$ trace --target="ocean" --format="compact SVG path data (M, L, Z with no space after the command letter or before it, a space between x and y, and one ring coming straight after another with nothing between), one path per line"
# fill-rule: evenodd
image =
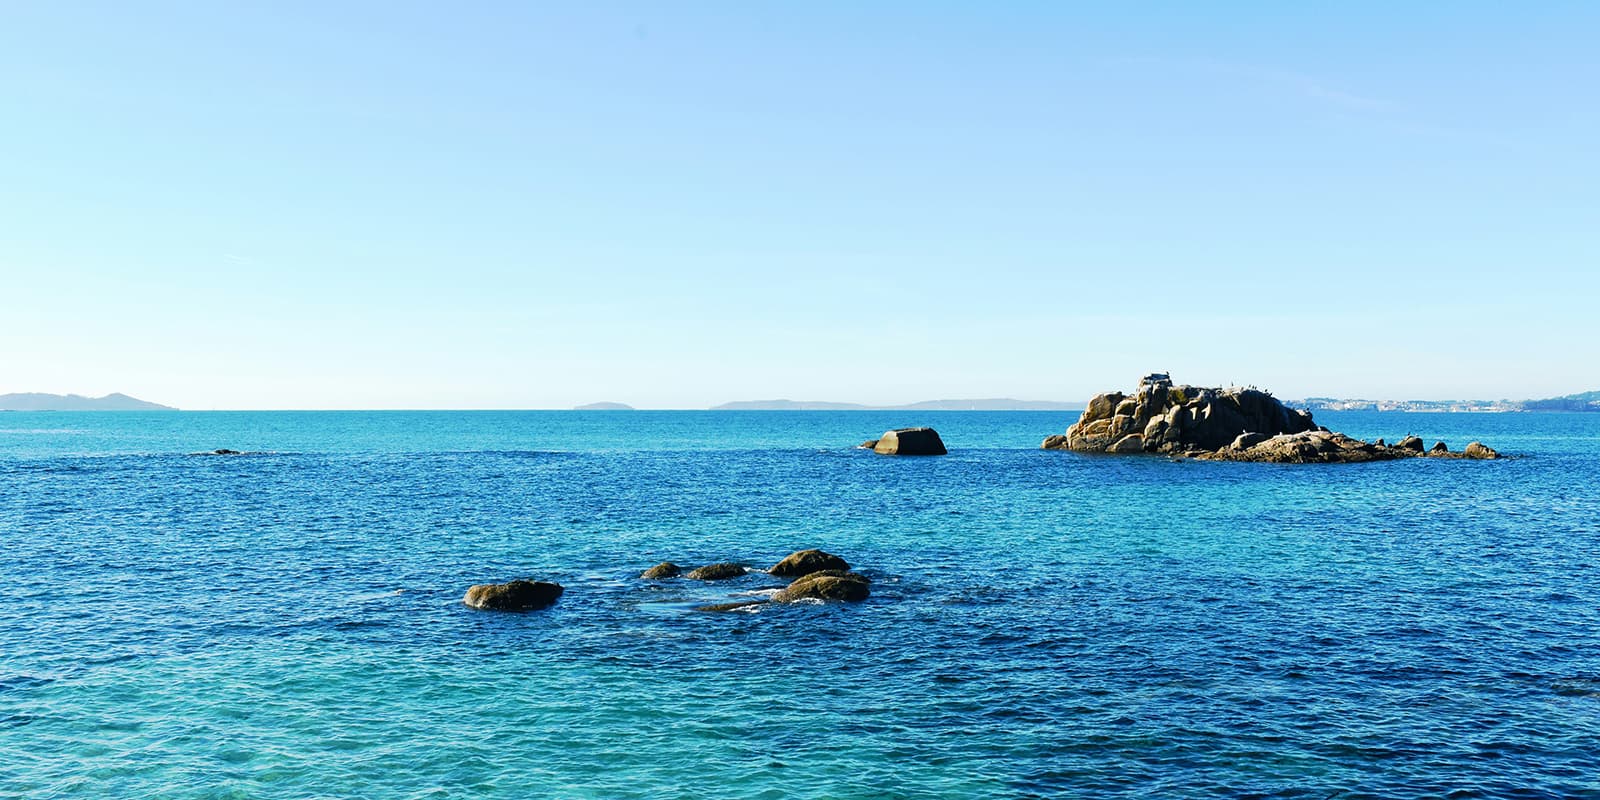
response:
M0 798L693 798L1600 797L1600 414L1318 413L1318 422L1358 437L1481 440L1511 457L1498 461L1418 460L1354 465L1229 464L1040 451L1038 442L1074 420L1055 412L0 412ZM765 606L726 614L692 610L782 585L759 571L726 584L638 579L655 562L772 564L793 550L815 547L839 554L874 581L863 604ZM525 614L472 611L460 603L468 585L522 577L559 581L567 590L555 607ZM894 426L936 426L951 454L932 458L881 457L853 446ZM252 455L188 456L218 447Z

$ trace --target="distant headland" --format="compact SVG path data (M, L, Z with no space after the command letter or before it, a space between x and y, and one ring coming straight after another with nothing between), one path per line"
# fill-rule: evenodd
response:
M933 400L902 405L876 406L843 402L772 400L731 402L712 407L713 411L768 411L773 410L796 411L1059 411L1082 411L1085 403L1019 400L1008 398Z
M575 407L574 410L581 411L632 411L636 409L626 404L614 402L596 402Z
M61 395L44 393L12 393L0 395L0 411L108 411L151 410L176 411L176 408L134 398L125 394L115 393L96 398L72 394Z

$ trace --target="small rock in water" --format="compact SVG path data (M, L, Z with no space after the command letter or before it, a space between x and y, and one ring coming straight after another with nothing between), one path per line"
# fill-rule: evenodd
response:
M1463 451L1463 456L1467 458L1478 459L1496 459L1500 457L1498 452L1480 442L1475 441L1468 444Z
M681 575L682 571L680 567L670 561L663 562L648 569L639 576L644 579L668 579L677 577Z
M800 577L772 596L772 602L787 603L803 599L857 602L865 599L870 595L869 579L856 573L836 570L825 570Z
M533 610L546 607L556 602L565 589L558 584L540 581L514 580L506 583L474 585L468 589L463 601L465 605L477 609L508 611Z
M1444 454L1449 453L1449 448L1443 441L1439 441L1430 449L1430 454Z
M884 433L876 443L873 448L876 453L890 455L947 455L947 450L937 432L930 427L919 427L890 430Z
M869 439L857 446L857 449L866 449L870 450L875 448L880 441L876 439Z
M739 564L725 562L700 567L689 572L684 577L693 580L709 581L730 579L744 575L748 572L747 568Z
M798 577L825 570L849 571L850 566L843 558L817 549L809 549L792 553L771 568L769 574L782 577Z

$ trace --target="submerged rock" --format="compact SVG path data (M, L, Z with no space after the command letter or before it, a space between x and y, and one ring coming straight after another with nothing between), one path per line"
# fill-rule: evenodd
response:
M1113 391L1091 399L1080 419L1063 434L1045 438L1041 447L1092 453L1128 454L1149 453L1209 460L1249 461L1283 463L1345 463L1387 460L1425 455L1423 440L1411 435L1390 447L1380 439L1372 445L1316 425L1309 411L1289 408L1266 392L1255 388L1223 388L1174 385L1164 372L1145 376L1132 396ZM1450 453L1441 442L1428 455L1435 457L1496 457Z
M693 611L706 612L723 612L740 611L758 606L767 605L767 600L749 600L701 605L693 607Z
M738 577L746 574L748 570L744 565L723 562L699 567L687 573L684 577L692 580L709 581L724 580Z
M682 569L677 565L671 562L662 562L642 572L640 577L644 579L668 579L677 577L682 574Z
M825 570L848 571L851 567L843 558L817 549L809 549L795 552L784 558L769 570L770 575L782 577L798 577Z
M925 427L890 430L884 433L873 447L875 453L891 455L944 455L948 452L935 429Z
M463 601L465 605L477 609L509 611L534 610L546 607L556 602L565 589L558 584L540 581L514 580L506 583L474 585L468 589Z
M870 582L866 577L856 573L838 570L824 570L800 577L772 596L772 602L787 603L803 599L856 602L866 599L870 593Z

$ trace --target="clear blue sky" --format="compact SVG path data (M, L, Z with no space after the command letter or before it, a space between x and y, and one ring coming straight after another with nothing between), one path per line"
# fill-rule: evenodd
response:
M1078 400L1160 368L1186 383L1256 383L1284 396L1525 398L1600 387L1600 4L978 3L104 3L7 3L0 40L0 391L123 392L188 408L538 408L614 399L644 407L702 407L727 400L783 397L881 402L989 396Z

